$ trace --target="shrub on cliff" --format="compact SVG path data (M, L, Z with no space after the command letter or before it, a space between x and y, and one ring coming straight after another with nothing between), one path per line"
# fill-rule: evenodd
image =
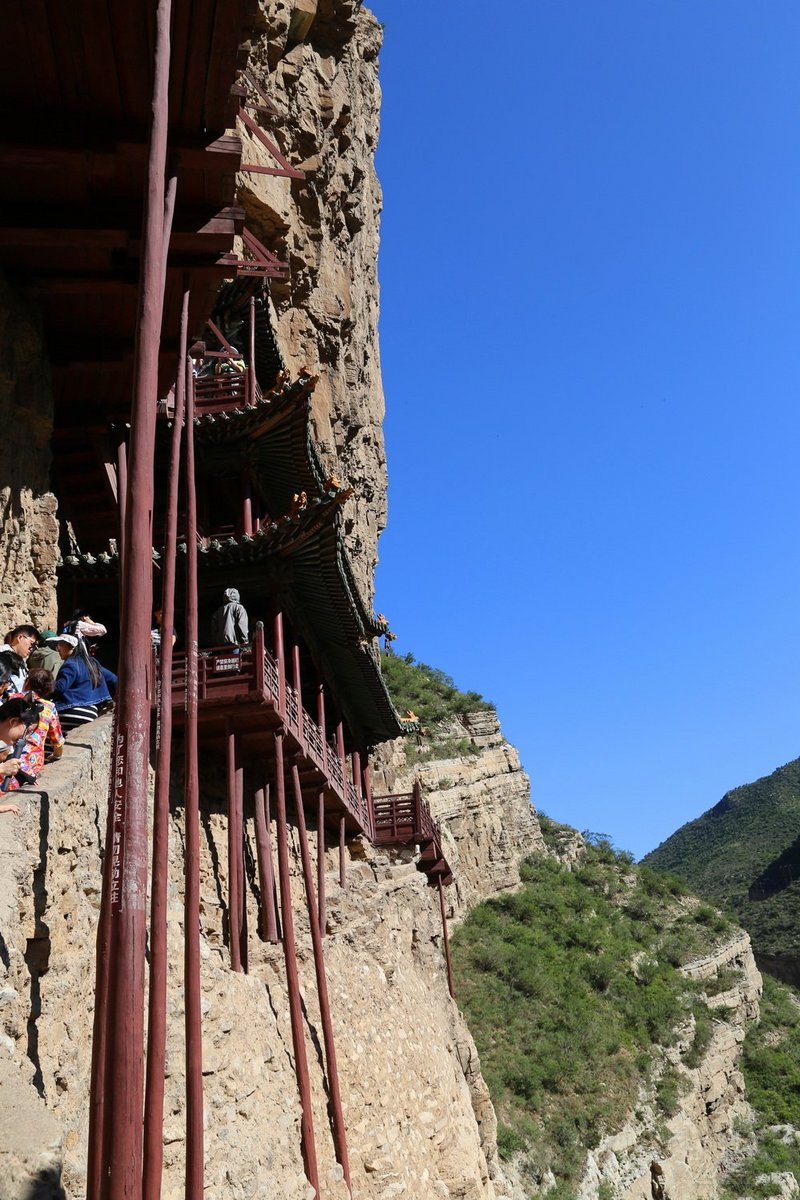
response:
M677 1030L695 1016L695 1035L686 1048L687 1065L697 1065L710 1037L711 1020L698 986L686 980L677 967L728 933L730 928L686 895L676 882L633 867L630 856L615 852L606 838L587 845L584 862L571 872L551 857L532 857L521 867L522 889L475 907L452 941L457 993L479 1050L483 1070L498 1113L500 1150L506 1156L516 1155L531 1182L541 1178L547 1168L553 1169L566 1195L583 1167L586 1151L620 1128L634 1107L642 1080L661 1078L655 1101L663 1117L675 1111L683 1083L683 1072L663 1069L663 1047L675 1045Z
M457 688L452 678L440 670L415 660L413 654L399 655L391 653L382 653L382 672L390 695L398 711L402 713L410 709L418 716L424 725L431 725L480 710L494 710L494 706L475 691L464 692Z

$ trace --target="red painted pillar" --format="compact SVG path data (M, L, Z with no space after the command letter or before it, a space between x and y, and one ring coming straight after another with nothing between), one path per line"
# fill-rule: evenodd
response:
M320 1193L313 1123L310 1083L303 1027L302 1003L300 993L291 902L284 767L284 731L275 733L275 783L278 855L283 942L289 998L290 1016L296 1071L301 1102L302 1151L307 1176L319 1199Z
M240 937L241 933L240 920L241 909L240 904L238 859L241 855L241 837L237 825L237 770L236 737L233 726L229 723L226 736L227 769L228 845L228 915L231 969L237 972L242 972Z
M351 766L352 780L357 800L357 811L360 823L363 828L363 821L361 818L362 781L361 776L361 760L359 751L353 750L351 756Z
M335 1042L331 1019L327 980L324 964L322 938L315 896L302 793L298 767L293 763L292 772L294 796L300 837L302 865L312 939L313 953L325 1052L331 1108L332 1128L337 1160L341 1166L347 1187L351 1188L349 1161L346 1134L340 1094Z
M243 811L244 789L244 767L242 759L240 742L237 736L235 745L236 750L236 866L238 877L238 934L240 950L240 960L243 972L248 973L247 919L246 900L246 881L244 855L244 824Z
M252 491L252 479L249 466L246 464L242 466L241 486L242 492L242 534L248 536L253 536Z
M323 752L323 765L327 773L328 752L326 726L324 683L321 677L317 678L317 723L320 728Z
M194 441L194 379L191 364L187 363L186 460L187 557L186 572L186 716L185 741L185 892L184 915L184 974L186 1065L186 1155L185 1200L194 1200L203 1194L204 1156L200 955L200 845L198 722L198 632L197 537Z
M442 923L447 975L448 988L451 998L454 998L454 988L447 922L443 887L442 882L441 875L437 875L438 890Z
M300 649L299 642L296 635L292 632L291 649L292 671L292 684L297 694L298 708L298 730L301 741L304 735L304 712L302 698L302 682Z
M117 481L119 516L119 540L118 551L120 565L125 560L125 533L127 498L128 472L127 465L127 449L124 437L121 437L117 447ZM120 572L120 580L122 585L122 576ZM121 589L124 596L124 588Z
M345 816L341 815L339 825L339 882L342 889L346 888L346 825Z
M325 792L320 790L318 794L318 806L317 821L318 843L317 878L318 902L319 908L318 915L320 930L323 937L326 931L326 892L325 869Z
M249 304L249 345L248 370L247 374L248 382L248 401L251 405L255 405L256 392L255 343L255 299L251 296Z
M269 783L257 789L254 797L255 831L261 900L262 934L269 942L276 943L279 939L277 929L275 906L275 891L270 826L269 795Z
M172 735L172 678L178 499L181 437L185 402L189 291L184 287L181 317L180 344L181 349L175 392L175 410L170 453L161 606L162 610L162 633L159 664L159 740L157 750L151 883L150 960L147 1056L145 1094L143 1200L160 1200L163 1163L164 1074L166 1038L168 857L169 843L169 801Z
M366 831L371 840L374 840L375 832L374 806L372 793L371 780L371 772L368 755L365 751L363 761L362 770L363 792L365 799L365 805L367 820Z
M280 716L285 719L286 707L286 680L284 634L282 610L276 608L273 621L273 635L275 658L278 671L279 687L278 703Z
M156 13L152 120L148 155L133 377L129 468L122 575L125 589L125 618L122 625L113 766L109 802L112 811L104 867L111 880L105 892L111 929L99 925L98 955L106 955L107 969L99 962L97 999L105 998L91 1086L92 1115L102 1122L102 1138L96 1125L90 1135L89 1187L99 1186L99 1200L126 1200L141 1195L142 1175L144 1059L144 978L148 852L147 816L150 714L148 682L152 585L152 541L153 475L159 346L164 297L165 190L170 49L170 0L158 0Z

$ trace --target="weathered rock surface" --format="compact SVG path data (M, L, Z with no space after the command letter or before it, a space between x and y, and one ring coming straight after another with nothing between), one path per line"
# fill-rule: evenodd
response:
M329 849L326 962L355 1195L371 1198L449 1196L491 1200L505 1194L496 1156L494 1114L470 1034L447 991L438 903L410 854L382 854L356 841L344 891L338 886L338 861ZM84 1196L95 941L111 720L102 718L71 737L63 760L48 769L46 792L20 792L23 815L3 818L0 834L7 886L0 896L0 916L8 960L0 984L2 1030L8 1061L0 1061L0 1109L9 1079L18 1081L14 1094L32 1114L27 1141L4 1138L5 1156L0 1156L0 1196L22 1200L36 1172L50 1172L54 1187L42 1194L72 1198ZM308 1193L300 1151L300 1121L282 948L259 941L254 878L249 886L250 975L232 974L223 938L227 823L215 796L221 777L210 760L203 802L201 923L207 1200L268 1196L299 1199ZM184 1141L182 982L182 810L176 808L171 832L169 920L170 942L164 1200L182 1197ZM293 833L291 849L293 898L320 1171L327 1196L345 1198L329 1125L310 937L299 865L299 846ZM253 813L246 813L247 838L254 857Z
M251 173L241 175L239 201L246 209L248 227L291 268L288 283L273 281L271 289L280 348L292 375L306 367L319 378L312 400L312 417L323 459L356 492L345 508L345 535L360 585L366 597L372 596L378 537L386 522L386 468L382 425L384 410L377 332L379 298L377 263L382 196L373 164L379 129L380 91L377 60L383 33L375 17L356 0L321 3L304 42L297 42L296 4L275 0L263 4L266 34L254 44L248 67L282 113L267 130L290 162L307 173L304 181ZM245 161L275 165L259 142L244 130Z
M735 979L731 986L707 998L708 1008L721 1014L714 1024L712 1040L698 1068L690 1069L681 1064L681 1051L692 1041L694 1022L690 1020L678 1045L664 1053L664 1066L674 1066L683 1078L685 1090L675 1115L665 1122L666 1133L653 1133L660 1121L651 1094L643 1094L636 1112L620 1133L605 1139L589 1157L579 1200L597 1200L602 1183L612 1186L614 1200L650 1200L655 1194L666 1200L706 1200L717 1195L722 1164L742 1140L733 1127L737 1117L748 1116L743 1079L738 1067L747 1025L758 1018L762 981L755 964L748 935L742 933L707 956L691 962L682 969L687 978L700 981L716 979L722 973Z
M39 320L35 311L0 276L0 426L4 432L3 472L0 490L0 636L16 623L30 621L41 627L53 625L56 619L55 589L58 542L57 501L49 489L50 450L53 416L53 403Z
M412 739L401 739L382 749L376 764L376 791L402 792L410 789L418 776L434 817L444 823L446 853L456 876L454 887L456 911L519 884L519 861L527 855L546 848L530 798L530 783L521 766L517 750L504 739L496 713L491 710L474 711L428 732L416 751Z

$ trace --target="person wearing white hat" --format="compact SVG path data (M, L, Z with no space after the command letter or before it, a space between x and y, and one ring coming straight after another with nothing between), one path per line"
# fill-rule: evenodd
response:
M111 701L107 679L116 684L116 675L101 669L100 665L88 652L84 640L71 634L62 634L50 641L56 648L64 661L56 679L54 695L63 733L98 718L98 705Z

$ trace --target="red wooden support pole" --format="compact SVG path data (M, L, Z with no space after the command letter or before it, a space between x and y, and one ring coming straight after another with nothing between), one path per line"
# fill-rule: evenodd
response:
M362 771L363 791L366 801L367 822L366 831L371 840L374 840L375 832L375 827L374 806L371 783L371 771L367 752L365 751L363 760Z
M235 814L236 824L235 834L236 844L236 866L238 878L238 934L240 950L240 960L243 972L248 973L247 924L246 899L246 881L244 855L244 829L243 810L244 788L244 770L239 739L237 736L235 744L236 766L236 810Z
M111 880L105 891L111 929L99 922L97 955L106 954L108 976L101 965L96 1000L105 999L91 1086L92 1115L102 1122L102 1138L96 1125L90 1135L92 1151L88 1180L93 1200L126 1200L141 1195L142 1167L144 1063L144 978L148 852L147 814L150 714L148 683L152 581L151 517L154 492L154 457L159 345L164 297L163 245L168 232L164 218L170 55L170 0L157 0L152 108L143 222L138 309L134 353L129 466L122 575L125 589L125 619L122 623L113 768L109 799L111 818L104 867Z
M346 824L344 815L340 816L339 831L339 882L342 889L346 888Z
M255 340L255 298L251 296L249 304L249 342L248 373L248 400L251 405L255 405L256 393Z
M328 768L328 751L326 727L325 697L324 690L324 683L320 675L317 680L317 723L320 729L321 734L323 761L323 766L326 772Z
M297 695L298 709L298 733L301 741L304 735L304 712L302 698L302 680L300 650L299 642L295 633L293 631L291 645L292 679L292 683Z
M231 969L237 972L243 971L241 962L239 874L237 856L241 856L241 837L239 837L237 850L237 772L236 737L233 726L229 722L226 735L227 767L228 849L228 916Z
M320 1193L314 1134L310 1084L303 1026L302 1004L300 993L291 902L284 766L284 732L280 729L274 737L276 810L280 896L284 954L286 966L292 1036L296 1071L301 1102L302 1151L307 1176L319 1199Z
M317 830L318 834L317 886L319 911L318 915L320 930L323 937L326 931L326 892L325 869L325 793L320 790L318 796Z
M194 1200L203 1194L204 1137L203 1124L202 1031L200 962L200 832L199 809L198 698L198 597L197 574L198 564L194 440L194 379L191 364L187 359L186 432L186 509L187 513L186 614L186 715L185 738L185 879L184 926L184 974L186 1065L186 1153L185 1200Z
M270 942L275 943L279 940L278 936L275 907L275 891L270 826L269 797L269 783L255 791L254 802L254 819L261 902L262 936Z
M124 437L121 437L117 447L117 480L119 515L119 538L118 553L121 565L125 557L125 527L126 519L128 471L127 466L127 449ZM122 575L120 571L120 580L122 584ZM124 588L122 590L124 596Z
M351 756L351 769L353 785L360 802L362 792L361 763L360 752L357 750L353 750Z
M314 956L315 971L325 1051L330 1099L333 1137L337 1160L341 1166L347 1187L351 1189L349 1159L339 1083L334 1034L331 1019L327 980L324 964L322 938L314 889L313 874L306 827L303 799L298 767L296 763L292 767L292 778L301 849L301 857Z
M172 739L172 679L178 499L180 464L180 448L185 400L189 291L184 286L180 332L181 351L176 382L174 420L170 452L161 607L162 615L159 673L159 738L157 750L151 883L150 963L147 1054L144 1127L143 1200L160 1200L163 1163L163 1130L167 971L167 908L169 829L169 799Z
M106 1089L106 1048L110 961L111 925L110 901L111 889L111 873L104 869L102 878L101 901L97 935L95 987L90 1088L89 1128L87 1164L87 1200L98 1200L102 1193L103 1165L103 1132ZM105 853L108 858L113 834L113 806L109 798L106 824ZM113 726L113 745L116 745L117 716L115 712Z
M253 532L252 497L252 478L250 469L247 464L243 464L241 478L242 502L242 533L247 536L252 536Z
M280 716L285 719L286 709L286 682L284 636L282 611L276 607L273 622L273 637L275 658L278 670L279 689L278 704Z
M451 998L455 997L452 969L444 894L441 873L437 877L438 890L442 923L447 974L448 988Z

